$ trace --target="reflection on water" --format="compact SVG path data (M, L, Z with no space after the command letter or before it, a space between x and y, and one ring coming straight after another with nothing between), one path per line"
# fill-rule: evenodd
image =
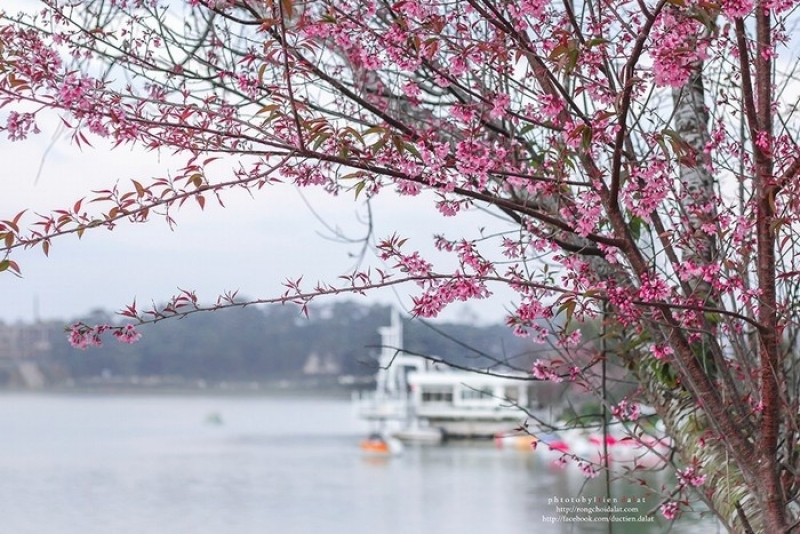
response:
M507 534L591 532L608 532L606 524L547 524L542 517L558 515L549 498L604 495L604 482L559 470L529 453L496 449L490 444L450 444L442 447L406 448L402 456L388 459L363 456L357 446L367 428L353 417L349 404L341 400L162 396L49 396L1 395L0 400L0 532L19 534L223 534L318 534L502 533ZM665 524L657 523L614 523L614 534L665 532ZM671 532L717 532L710 521L690 521ZM627 497L644 496L643 490L632 484L615 484L614 494ZM658 504L652 496L645 504L636 504L644 515Z

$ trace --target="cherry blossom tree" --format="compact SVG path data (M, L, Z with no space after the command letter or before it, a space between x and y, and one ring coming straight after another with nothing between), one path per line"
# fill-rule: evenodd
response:
M142 311L132 304L120 312L136 324L254 302L295 302L304 307L316 296L367 291L391 285L409 287L417 316L433 318L452 302L490 298L493 286L507 286L517 295L507 324L536 343L551 340L548 320L557 325L558 360L538 361L532 372L537 380L571 380L593 390L601 366L618 361L639 387L626 399L603 399L616 420L633 419L635 401L653 405L672 439L680 482L661 509L671 519L685 506L686 492L693 491L731 532L787 532L798 527L799 456L798 399L798 214L800 210L800 151L797 144L797 66L791 38L793 0L461 0L306 0L43 0L36 14L4 15L0 32L0 119L7 138L19 142L37 133L41 116L57 113L77 145L88 147L97 140L178 154L184 167L168 177L148 177L110 186L49 214L9 213L0 224L4 271L19 272L18 249L38 247L46 254L61 236L163 218L173 225L183 203L221 202L233 190L259 191L283 183L368 199L388 188L408 196L432 190L436 209L449 218L471 209L488 209L509 221L504 231L475 238L435 235L436 249L453 257L455 268L442 267L410 248L401 231L381 239L378 254L390 268L354 271L339 281L308 287L299 280L287 282L286 293L243 303L231 292L205 307L189 289L171 298L166 306ZM79 325L71 333L73 345L92 345L108 329L124 342L137 340L135 328ZM586 346L577 324L600 324L601 342ZM211 165L227 165L227 175L208 172Z

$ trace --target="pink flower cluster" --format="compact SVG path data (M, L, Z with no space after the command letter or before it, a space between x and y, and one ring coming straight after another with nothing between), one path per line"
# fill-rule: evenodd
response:
M435 203L438 210L443 216L450 217L455 216L459 212L461 208L461 204L459 201L447 200L442 200Z
M625 204L633 215L646 219L662 204L669 194L672 186L672 169L667 161L662 158L654 158L646 162L647 166L641 166L633 170L633 178L627 181L623 192Z
M640 409L638 404L630 403L625 398L616 405L611 407L611 414L613 416L621 421L636 421L640 415Z
M532 373L536 379L559 383L563 381L563 378L554 371L551 366L550 366L538 358L533 364Z
M595 231L599 223L603 217L603 205L598 196L594 191L586 191L580 194L577 209L580 215L571 213L572 209L562 208L561 213L565 220L574 220L575 232L584 237Z
M432 268L431 264L422 258L418 252L415 252L410 255L404 256L399 254L399 260L396 266L400 268L405 272L412 276L426 276L430 274Z
M621 323L625 325L632 325L638 322L641 315L641 311L634 303L630 290L624 287L615 285L613 281L609 281L606 291L609 301L617 310Z
M659 24L654 30L652 36L652 41L659 44L651 50L653 61L652 69L656 86L681 87L689 77L696 62L706 59L708 42L694 38L702 34L698 29L700 23L691 17L675 12L665 12L660 19Z
M456 301L466 301L472 299L482 299L492 295L483 282L476 278L457 275L452 279L430 288L423 296L413 298L413 313L418 316L430 318L435 317L448 305Z
M706 475L699 475L696 466L692 465L683 470L678 470L677 473L679 483L684 486L698 487L703 485L706 479Z
M598 476L598 471L593 467L591 463L585 462L579 462L578 466L583 475L587 478L594 478Z
M421 296L412 298L413 304L413 314L420 317L427 318L432 318L437 316L441 312L445 305L445 303L435 295L431 294L425 294Z
M639 299L643 301L650 302L665 300L670 296L670 288L665 281L655 274L647 274L642 277L642 281L639 290Z
M678 503L674 501L669 501L661 506L660 510L665 519L669 520L673 520L678 514L679 510Z
M463 265L468 267L475 271L476 274L480 276L487 276L493 269L493 265L482 257L477 250L474 243L465 240L461 240L456 247L459 258Z
M116 330L115 330L113 334L119 342L128 344L132 344L136 342L141 338L141 334L134 329L136 328L132 325L126 325L121 328Z
M651 346L650 350L654 357L658 360L663 360L667 358L674 353L673 349L669 345L655 344Z
M737 18L743 18L753 11L754 3L752 0L722 0L718 2L723 13L728 19L733 20Z
M69 332L68 337L69 343L75 348L84 350L90 347L98 347L102 346L101 335L111 327L108 325L98 325L94 327L89 327L81 323L77 323L72 326Z
M287 167L283 169L283 173L288 177L292 177L295 184L302 187L325 185L329 180L329 179L318 166L314 166L303 163L295 166L296 167Z
M490 116L493 118L501 118L506 115L506 111L510 105L510 98L508 94L504 93L499 93L492 102L492 109L490 112Z
M706 475L699 475L696 461L692 465L682 470L677 470L678 484L678 489L680 493L684 492L687 487L698 487L703 485L706 479ZM670 500L661 505L660 510L665 519L672 520L676 518L680 512L680 502Z
M12 141L23 140L27 138L30 132L38 134L40 131L36 124L34 115L30 113L20 113L13 111L9 113L5 130L8 132L8 138Z
M502 245L503 249L503 255L509 258L517 258L521 257L523 248L522 244L519 241L510 239L504 236Z
M141 337L141 335L132 324L119 327L113 327L106 324L102 325L90 326L83 323L76 323L71 326L68 333L68 339L70 344L75 348L84 350L90 347L98 347L102 346L102 342L101 335L108 331L113 331L113 335L119 342L130 344L137 342Z
M97 82L85 76L80 76L74 72L66 75L57 90L57 97L61 105L74 111L89 111L96 100L92 96L97 86Z
M564 109L564 105L561 99L554 95L546 94L539 97L540 111L543 117L554 121Z
M47 46L42 40L42 35L38 31L21 29L8 25L0 29L0 37L4 41L7 50L14 50L19 53L14 62L14 72L18 79L27 80L33 87L44 83L48 83L62 68L63 62L59 54L54 49Z
M456 146L456 168L467 177L474 177L478 179L477 187L480 188L484 186L486 182L488 172L492 163L492 158L489 152L489 148L485 143L481 143L473 139L459 141Z

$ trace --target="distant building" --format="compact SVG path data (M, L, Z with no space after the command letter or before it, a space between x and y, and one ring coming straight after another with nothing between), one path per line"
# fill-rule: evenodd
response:
M37 359L48 354L51 348L46 329L41 323L29 325L0 325L0 385L4 385L29 389L40 389L46 385L46 378Z
M308 375L338 375L341 371L341 367L335 359L332 354L328 353L321 357L317 352L312 352L307 358L303 368L303 374Z
M0 359L26 359L38 356L48 352L51 348L51 344L48 338L46 328L40 324L25 324L23 325L0 325Z

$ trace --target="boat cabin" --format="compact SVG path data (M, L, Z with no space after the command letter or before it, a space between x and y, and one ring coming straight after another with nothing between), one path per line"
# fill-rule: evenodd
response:
M454 369L440 363L435 363L423 357L406 355L402 351L402 326L396 312L389 327L381 328L382 348L375 392L362 392L353 397L359 417L383 423L389 420L399 421L408 428L428 427L440 429L449 437L490 437L499 432L507 432L518 426L525 419L530 400L529 395L530 376L522 373L480 370L470 371Z

